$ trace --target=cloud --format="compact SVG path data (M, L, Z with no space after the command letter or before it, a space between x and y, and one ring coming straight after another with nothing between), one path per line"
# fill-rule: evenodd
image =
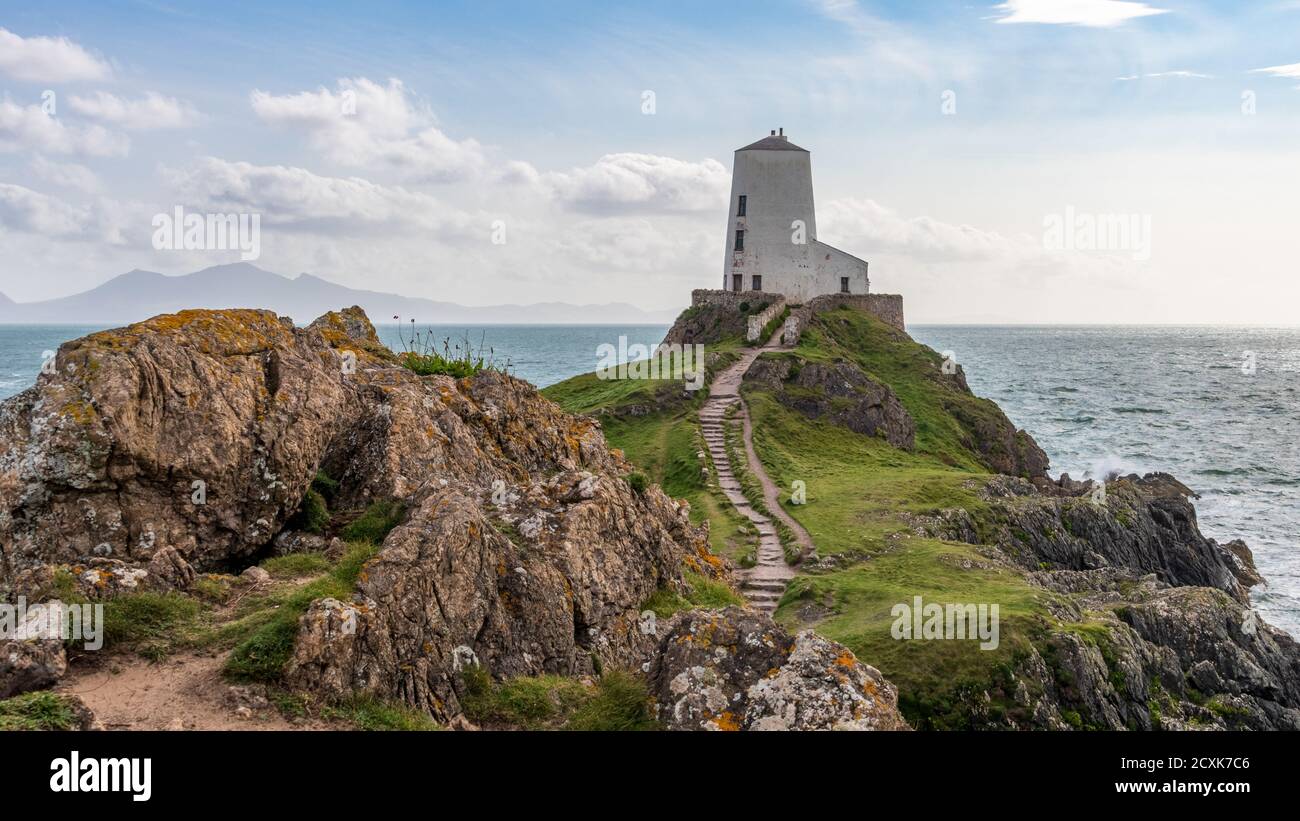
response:
M0 26L0 72L20 81L51 85L81 81L100 81L109 79L112 74L110 65L91 54L82 47L64 37L22 37Z
M724 211L730 187L730 173L720 162L710 159L693 162L655 155L634 153L617 153L603 156L595 164L565 172L550 172L540 175L539 184L554 198L574 209L593 212L634 210L666 212Z
M1277 77L1293 79L1300 79L1300 63L1292 64L1282 65L1252 70L1252 73L1265 73Z
M622 271L663 277L683 274L703 269L715 260L722 245L721 236L713 231L711 226L702 226L696 221L679 225L673 220L654 220L643 217L623 217L585 220L566 227L549 243L547 249L556 262L583 266L594 271Z
M103 187L99 177L87 167L73 163L59 163L51 161L40 155L36 155L31 162L32 171L42 179L59 187L89 193L99 193Z
M39 105L20 106L6 96L0 103L0 152L31 149L54 154L81 154L93 156L125 156L129 150L129 140L123 135L109 131L98 125L81 128L66 125L56 117L46 114Z
M952 262L1010 258L1021 259L1041 255L1041 245L1026 237L1012 239L967 225L955 225L926 217L905 218L895 211L869 199L847 198L828 202L819 208L819 225L818 238L836 245L852 246L868 253L880 252L906 254L927 262Z
M488 236L491 220L476 216L448 207L430 195L379 185L364 179L321 176L301 168L281 166L262 166L205 156L188 169L164 172L185 206L218 212L260 213L264 224L330 233L399 233L416 229L439 239Z
M1117 81L1132 81L1140 79L1153 79L1172 78L1195 79L1213 79L1213 75L1208 75L1185 70L1170 71L1131 75L1116 78Z
M87 207L74 206L60 199L14 184L0 183L0 228L35 234L45 237L103 242L113 245L122 245L125 241L121 231L119 207L110 201L100 200Z
M994 7L994 11L1006 13L995 22L1006 24L1021 23L1064 24L1091 27L1114 27L1136 18L1169 13L1168 9L1155 8L1142 2L1131 2L1127 0L1009 0Z
M201 117L191 104L150 91L142 99L128 100L106 92L98 91L92 97L72 96L69 102L71 109L84 116L131 130L169 129L190 127L198 123Z
M325 88L278 96L256 89L249 95L253 110L264 122L305 132L314 148L339 165L392 169L413 180L447 182L474 178L488 167L483 148L474 139L454 140L433 125L431 111L412 100L400 80L390 79L385 87L365 78L339 79L336 92Z

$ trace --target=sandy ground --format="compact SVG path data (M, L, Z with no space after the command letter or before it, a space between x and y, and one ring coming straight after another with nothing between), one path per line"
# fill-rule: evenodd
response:
M252 711L250 716L236 714L240 702L232 697L231 685L220 676L225 655L180 654L159 662L151 662L135 656L118 656L101 659L91 664L75 664L57 689L80 696L106 730L298 730L319 728L311 723L290 723L272 705Z

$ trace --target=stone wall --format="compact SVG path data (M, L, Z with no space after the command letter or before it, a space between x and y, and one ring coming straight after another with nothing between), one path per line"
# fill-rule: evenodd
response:
M766 325L778 316L786 308L786 302L783 297L778 299L761 312L757 314L751 314L748 318L747 334L746 339L748 343L766 342L760 338Z

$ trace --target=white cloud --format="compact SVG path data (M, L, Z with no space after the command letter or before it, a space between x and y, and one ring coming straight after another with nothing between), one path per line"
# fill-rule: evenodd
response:
M486 237L491 220L452 209L430 195L381 185L356 177L341 178L318 175L301 168L281 166L260 166L206 156L187 169L165 173L184 205L221 212L260 213L265 225L277 225L326 233L398 233L415 229L431 233L431 239L445 239L469 236Z
M365 78L339 79L337 92L325 88L279 96L255 89L250 96L253 111L265 122L306 132L313 147L339 165L373 168L390 168L413 180L445 182L474 178L486 169L487 161L482 147L474 139L454 140L432 124L433 117L428 108L413 101L400 80L390 79L385 87Z
M149 91L142 99L128 100L103 91L98 91L91 97L72 96L69 102L71 109L84 116L131 130L183 128L197 124L201 119L199 114L190 103Z
M32 170L42 179L59 187L89 193L99 193L102 189L102 184L98 176L87 167L73 163L59 163L51 161L40 155L36 155L31 162Z
M62 200L18 185L0 183L0 228L36 234L46 237L102 242L120 246L124 241L119 220L120 210L117 205L105 200L99 200L87 207L74 206Z
M1252 70L1252 73L1265 73L1277 77L1295 79L1300 79L1300 63L1283 65Z
M1185 70L1170 71L1131 75L1117 77L1116 81L1131 81L1141 79L1160 79L1169 78L1192 79L1213 79L1212 75L1208 75Z
M66 125L56 117L46 114L39 105L20 106L7 97L0 101L0 151L17 151L30 149L55 154L82 154L94 156L108 156L127 155L130 141L123 135L109 131L98 124L82 128Z
M1136 18L1169 13L1168 9L1155 8L1142 2L1131 2L1127 0L1009 0L994 7L995 11L1006 14L997 19L997 23L1033 23L1077 25L1091 27L1114 27Z
M907 254L921 260L936 262L968 261L1001 258L1023 259L1041 254L1041 243L1037 244L1027 237L1013 239L966 225L955 225L925 217L906 218L870 199L847 198L827 202L819 208L819 239L850 250L856 248L859 255L883 252Z
M622 217L585 220L566 227L549 244L548 250L556 261L574 265L582 265L594 271L620 271L668 277L703 269L718 257L723 241L711 226L702 226L696 220L679 224L675 221L650 219L642 217Z
M20 81L51 85L79 81L100 81L110 79L112 72L110 66L77 44L64 37L22 37L0 26L0 72Z
M550 172L540 175L540 184L551 196L576 209L590 211L621 210L639 210L669 212L694 211L725 211L730 184L730 173L721 163L711 159L693 162L655 155L634 153L618 153L603 156L595 164L565 172Z

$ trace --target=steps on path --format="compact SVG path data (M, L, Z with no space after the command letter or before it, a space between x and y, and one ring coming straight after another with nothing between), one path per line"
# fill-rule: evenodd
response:
M738 394L741 379L761 350L756 348L745 352L739 360L716 377L711 387L710 397L702 407L699 415L703 439L715 469L720 488L732 505L756 527L759 537L755 566L743 571L741 592L753 608L769 614L774 612L794 572L785 561L785 555L774 525L768 517L755 509L743 495L725 447L727 415L733 406L738 406L738 419L743 423L748 413Z

